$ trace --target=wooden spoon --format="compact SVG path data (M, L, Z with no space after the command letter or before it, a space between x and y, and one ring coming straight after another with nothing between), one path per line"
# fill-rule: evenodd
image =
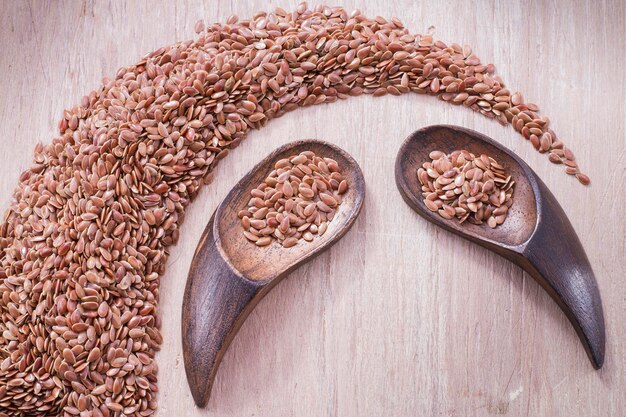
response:
M474 131L454 126L436 125L417 130L406 139L398 154L395 167L396 183L406 203L425 219L453 233L487 248L512 261L526 271L550 294L570 320L581 340L594 367L598 369L603 365L605 348L605 329L602 305L595 277L580 241L566 215L551 192L530 168L520 158L504 147L486 136ZM429 156L430 151L439 150L447 153L465 149L476 155L483 154L491 156L506 169L515 181L514 202L504 223L493 229L486 225L476 225L466 222L461 225L457 219L446 220L425 206L416 172L423 162L430 161Z
M194 400L198 406L203 407L208 403L213 382L220 363L226 350L240 327L259 301L292 270L326 250L341 238L352 226L361 209L365 193L365 184L362 172L356 161L347 153L334 145L318 140L304 140L287 144L279 148L263 160L241 179L216 210L201 238L190 267L183 301L182 324L183 353L187 378ZM350 186L323 236L316 236L312 242L302 241L289 249L275 242L265 247L258 247L245 239L237 213L247 206L251 190L264 180L278 160L306 150L314 151L318 156L334 158Z

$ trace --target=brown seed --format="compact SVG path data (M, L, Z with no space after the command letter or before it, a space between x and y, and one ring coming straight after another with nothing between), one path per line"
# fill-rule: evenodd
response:
M314 203L310 203L303 209L304 216L308 217L315 213L316 209L316 204Z
M328 194L326 193L320 193L319 198L327 205L333 208L337 206L338 204L337 200Z
M341 181L338 187L338 194L343 194L347 191L348 187L348 184L346 180L342 180L344 181Z
M68 364L72 365L75 363L76 359L74 354L72 350L67 348L63 350L63 358Z
M315 196L315 192L310 188L301 186L299 189L299 193L305 198L310 199L314 197Z
M549 157L550 162L557 164L559 164L562 162L560 157L555 153L554 152L550 152Z
M253 213L253 218L257 220L262 219L266 217L269 211L269 207L264 206ZM245 227L244 223L242 220L242 226L243 224L245 229ZM252 221L249 223L252 224ZM286 196L289 197L289 195Z
M584 185L588 185L590 184L590 180L588 176L584 174L580 173L576 174L576 176L577 180L578 179L580 183Z
M251 220L250 223L251 227L258 230L265 228L267 225L267 224L266 220L260 219L253 219L255 220Z
M427 208L432 211L438 211L439 208L438 207L434 201L428 200L424 200L424 202Z
M291 237L287 238L282 242L282 246L286 248L289 248L294 246L298 243L298 239L294 237Z
M105 403L106 407L110 410L114 412L120 412L123 410L123 406L121 404L114 402L107 402L109 403Z
M324 201L321 200L316 203L318 209L322 211L322 212L329 213L333 212L333 209L327 205Z
M431 152L430 152L429 156L431 160L435 161L441 158L445 155L443 152L436 150Z
M259 236L256 235L246 230L243 233L243 234L246 238L247 239L252 242L255 242L259 240Z
M260 238L254 243L258 246L265 246L269 245L272 241L272 238L269 236L265 236Z
M243 227L245 230L249 230L251 226L251 221L249 217L248 216L244 216L241 220L241 223Z

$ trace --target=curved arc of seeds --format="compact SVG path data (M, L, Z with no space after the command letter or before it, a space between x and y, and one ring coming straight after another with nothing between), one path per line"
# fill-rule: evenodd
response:
M32 166L21 174L12 202L0 225L0 407L5 413L32 415L151 416L156 408L157 368L153 358L162 340L158 313L159 279L164 270L168 247L177 241L186 208L203 185L212 181L214 168L251 128L262 128L268 121L296 108L366 94L377 96L412 92L434 95L447 102L465 106L503 124L510 124L540 152L549 152L550 162L566 164L566 172L585 184L590 180L579 170L573 154L549 127L549 118L540 115L538 107L506 88L492 64L483 65L469 47L435 41L430 35L411 35L398 19L368 18L356 11L319 6L310 11L304 3L291 13L279 8L273 13L260 12L247 21L231 16L225 25L197 23L199 38L155 50L133 66L121 68L113 79L104 79L101 87L84 97L79 105L65 111L59 125L60 135L47 145L37 145Z

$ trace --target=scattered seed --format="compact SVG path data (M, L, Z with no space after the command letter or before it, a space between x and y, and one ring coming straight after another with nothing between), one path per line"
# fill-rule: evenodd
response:
M577 180L578 179L580 183L584 185L588 185L590 182L590 180L588 176L584 174L580 173L576 174L576 176Z

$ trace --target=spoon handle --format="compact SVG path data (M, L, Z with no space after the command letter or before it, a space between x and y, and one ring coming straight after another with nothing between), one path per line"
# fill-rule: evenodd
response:
M184 296L182 314L182 334L184 362L188 382L195 403L203 408L208 402L215 375L224 354L241 325L260 299L260 294L263 284L250 281L235 272L232 267L222 256L215 243L212 218L207 226L196 251L189 273Z
M551 192L547 188L541 180L537 179L543 201L541 205L541 219L533 235L522 251L523 260L518 263L532 276L537 280L557 303L571 322L584 346L593 365L597 370L603 365L605 349L605 327L602 304L595 276L582 245L569 220Z

